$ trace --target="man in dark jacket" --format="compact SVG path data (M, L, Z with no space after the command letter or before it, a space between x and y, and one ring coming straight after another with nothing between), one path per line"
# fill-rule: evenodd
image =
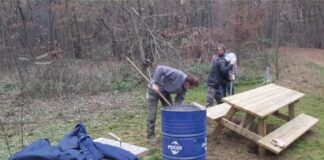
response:
M151 143L155 143L155 125L157 109L158 101L161 100L162 106L168 106L166 102L162 100L158 93L161 92L168 101L172 104L174 103L171 98L171 94L176 94L174 104L181 104L185 97L185 92L186 94L187 89L191 89L199 85L198 78L188 75L181 71L167 66L160 65L156 67L151 84L149 84L148 91L148 99L147 132L147 136Z
M217 51L218 55L217 59L213 60L212 63L211 69L207 82L207 93L206 106L209 107L213 105L215 99L217 103L218 104L222 103L223 94L222 85L227 80L229 76L229 72L233 67L235 65L231 64L234 62L227 62L224 57L225 51L225 46L222 44L218 44L217 47Z

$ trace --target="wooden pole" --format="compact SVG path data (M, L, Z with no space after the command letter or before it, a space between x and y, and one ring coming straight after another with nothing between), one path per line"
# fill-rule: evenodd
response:
M146 76L133 62L127 57L126 58L132 65L141 75L150 85L150 81ZM158 92L159 96L170 106L171 106L171 104L163 95L159 90Z

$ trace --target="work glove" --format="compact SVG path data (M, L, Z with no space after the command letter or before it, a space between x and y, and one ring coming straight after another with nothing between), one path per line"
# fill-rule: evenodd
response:
M235 80L235 75L234 74L230 74L229 77L230 80Z
M230 62L230 64L235 65L236 65L237 61L236 63L236 59L231 59Z

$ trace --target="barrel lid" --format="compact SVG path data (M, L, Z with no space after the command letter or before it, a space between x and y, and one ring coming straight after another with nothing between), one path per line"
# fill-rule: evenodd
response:
M173 106L164 107L160 110L166 111L170 111L185 112L199 111L201 110L200 108L193 105L171 105Z

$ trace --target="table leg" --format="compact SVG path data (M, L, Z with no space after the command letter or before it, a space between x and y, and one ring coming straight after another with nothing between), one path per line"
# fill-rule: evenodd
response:
M244 127L245 124L249 116L250 115L246 112L245 116L244 117L240 123L240 127Z
M267 118L258 118L258 134L263 137L265 136L267 131L266 130L266 123L265 119ZM259 150L259 156L264 156L265 154L265 149L261 146L259 144L258 152Z
M224 127L225 126L221 125L218 121L218 124L216 128L214 130L210 137L211 140L217 139L216 138L220 133ZM231 108L228 112L228 113L223 117L229 120L231 120L237 110L233 107L231 107Z
M244 127L243 128L251 123L252 120L253 122L254 117L248 113L246 111L246 114L240 123L240 127Z
M247 121L245 128L248 129L250 129L252 124L253 124L255 117L251 117L251 119Z
M295 110L294 112L295 104L297 102L293 103L289 105L288 106L288 110L289 114L288 112L289 116L289 120L292 120L295 116Z
M279 118L283 120L289 121L290 119L288 115L283 114L278 111L277 111L272 114L272 115Z

